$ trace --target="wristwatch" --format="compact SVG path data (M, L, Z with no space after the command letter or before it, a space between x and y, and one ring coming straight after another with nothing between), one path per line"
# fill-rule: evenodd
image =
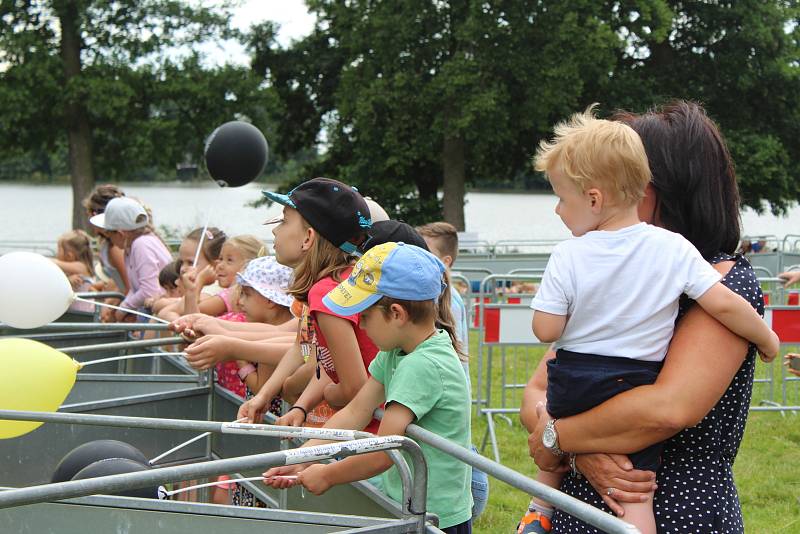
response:
M555 424L557 420L555 419L550 419L545 425L542 436L542 444L553 454L558 457L562 457L565 453L559 448L558 436Z

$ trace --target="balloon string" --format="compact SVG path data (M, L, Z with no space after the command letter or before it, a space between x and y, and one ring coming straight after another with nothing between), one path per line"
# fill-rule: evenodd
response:
M187 446L211 434L211 432L206 432L194 437L187 441L180 444L148 461L148 465L153 465L158 461L167 456L178 450ZM248 418L242 418L235 421L233 421L238 423L245 422Z
M234 482L249 481L255 481L264 480L264 476L258 476L254 477L236 478L233 479L221 480L213 482L196 485L165 492L166 496L171 496L180 493L195 489L212 486L229 484Z
M150 357L174 355L177 356L185 356L185 353L181 352L149 352L145 353L137 354L106 358L84 362L78 362L81 368L97 364L113 361L141 358Z
M170 324L170 322L154 316L141 312L133 310L94 300L81 298L83 297L74 296L74 300L89 303L98 306L106 307L117 310L123 311L127 313L138 315L144 317L160 322L164 324Z
M206 219L198 244L194 258L192 266L193 268L196 267L202 248L207 231L211 216L211 211L209 208Z

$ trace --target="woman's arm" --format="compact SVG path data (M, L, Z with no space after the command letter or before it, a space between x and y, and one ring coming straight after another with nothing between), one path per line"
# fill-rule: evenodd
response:
M528 382L523 392L523 396L520 411L520 419L523 425L530 433L537 427L538 417L536 407L539 402L546 403L547 377L547 361L555 357L555 352L551 346L542 358L534 373Z
M747 354L747 341L735 335L705 312L698 306L694 306L679 323L673 336L663 368L654 384L631 389L586 412L567 418L559 419L556 426L561 450L578 453L584 452L631 453L668 438L685 428L698 424L720 399L728 387ZM541 445L541 431L545 423L539 422L529 442L538 463L540 456L550 454ZM715 266L725 274L730 266Z
M323 313L317 312L316 317L317 323L327 343L339 380L338 384L331 383L325 390L324 395L325 400L333 407L343 407L354 398L363 385L367 382L368 374L363 361L353 325L349 320Z

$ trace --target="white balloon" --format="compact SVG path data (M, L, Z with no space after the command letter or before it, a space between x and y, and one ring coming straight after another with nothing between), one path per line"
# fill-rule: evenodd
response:
M69 280L60 268L52 261L38 254L27 252L11 252L0 257L0 320L15 328L27 329L40 327L53 321L65 313L75 298Z

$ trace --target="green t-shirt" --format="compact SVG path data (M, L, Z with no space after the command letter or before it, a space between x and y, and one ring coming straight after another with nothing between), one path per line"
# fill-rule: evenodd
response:
M389 352L379 352L369 367L370 375L384 386L387 407L392 401L403 405L415 414L417 425L467 449L470 443L470 426L471 404L464 371L446 332L440 331L421 344L410 354L404 354L400 348ZM457 525L470 519L472 506L471 483L471 467L427 444L420 443L428 465L427 510L440 516L440 529ZM397 470L393 468L383 473L383 481L387 494L400 503L402 496L402 487Z

